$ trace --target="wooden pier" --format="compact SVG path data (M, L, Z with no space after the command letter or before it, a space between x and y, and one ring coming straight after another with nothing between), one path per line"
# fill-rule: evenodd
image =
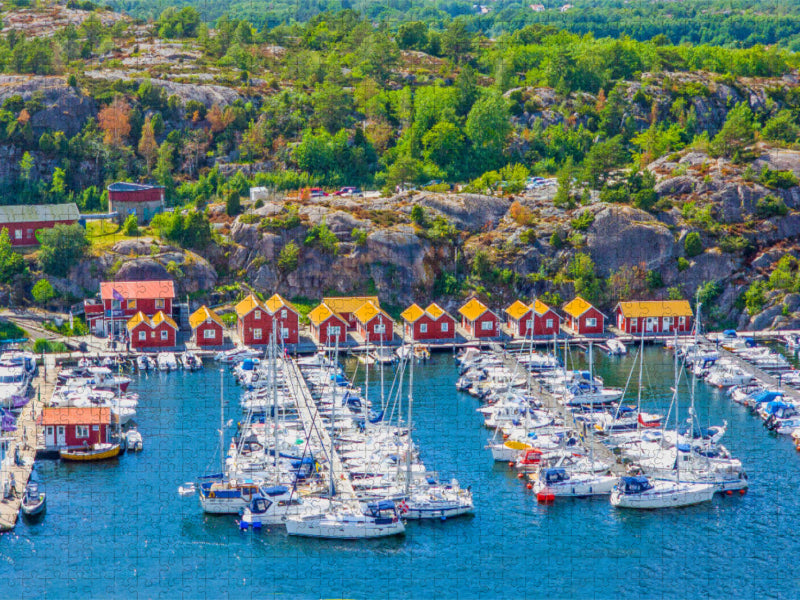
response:
M54 380L55 374L53 367L48 369L46 365L40 365L38 375L33 381L33 397L21 411L17 420L17 429L5 437L10 439L7 452L12 457L19 453L19 465L15 461L9 472L14 478L16 492L12 498L0 498L0 532L12 530L16 525L20 510L23 494L34 466L36 449L39 444L38 440L39 434L37 424L43 405L52 393L53 384L47 380L46 375Z
M327 485L333 480L335 489L338 495L348 501L357 502L357 497L351 481L345 470L338 452L334 447L329 433L303 376L296 362L290 358L283 361L286 366L286 383L292 396L296 401L299 414L308 440L318 439L320 443L319 448L314 448L315 452L322 451L329 461L327 465Z
M529 385L531 392L537 396L543 406L552 413L562 418L565 426L577 432L581 435L583 443L592 450L596 458L610 464L612 473L616 475L625 475L624 466L618 462L617 457L608 447L604 445L598 437L586 431L585 422L575 422L573 413L565 406L537 380L533 377L529 370L517 360L515 356L502 349L498 344L492 348L496 354L515 375L520 372L524 374Z
M724 348L720 345L718 348L719 355L729 360L735 364L745 372L751 375L773 389L780 389L785 396L796 402L800 402L800 391L781 384L779 377L771 374L752 364L736 354ZM714 345L714 342L708 340L708 344Z

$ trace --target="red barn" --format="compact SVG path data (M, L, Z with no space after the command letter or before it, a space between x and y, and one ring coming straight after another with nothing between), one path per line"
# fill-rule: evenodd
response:
M379 300L377 296L353 296L351 297L323 297L322 303L326 305L347 322L348 330L356 330L357 324L355 314L365 303L371 302L380 309Z
M569 326L576 335L594 335L603 333L605 316L597 309L580 296L577 296L562 308L567 316L567 321Z
M294 306L278 294L275 294L264 303L264 307L267 311L270 321L270 336L273 326L278 334L277 341L284 344L297 344L299 341L299 313Z
M341 345L346 342L347 336L348 325L347 321L332 310L324 302L310 312L308 316L311 324L311 330L313 338L317 344L329 346L334 346L337 342Z
M159 349L164 348L171 348L176 346L178 326L172 318L160 311L151 319L141 312L130 319L127 326L132 348L139 350L147 348Z
M150 318L160 311L172 316L175 291L174 281L169 280L161 281L138 281L102 282L100 288L100 300L85 300L84 307L87 323L91 329L108 333L118 333L122 331L129 320L140 311Z
M401 315L404 321L404 334L415 341L432 340L451 340L456 338L456 320L436 303L431 303L424 311L419 305L413 304L404 311Z
M189 317L189 321L195 342L200 347L215 346L219 346L223 345L224 335L224 326L219 316L204 304Z
M108 186L109 206L109 212L118 212L118 220L123 221L131 214L136 214L139 223L146 223L157 213L163 210L165 206L164 193L164 187L151 185L125 182L117 182Z
M673 300L669 301L642 301L620 302L615 309L617 327L628 334L660 334L676 332L686 333L691 331L693 314L688 301L684 300Z
M359 308L354 315L357 325L357 331L365 341L372 343L387 343L392 341L394 336L393 327L394 323L391 317L372 302L368 301Z
M76 447L108 442L111 422L111 409L107 407L63 407L59 408L44 408L39 419L39 424L44 431L45 446L52 449L59 449L69 447Z
M485 305L476 298L472 298L459 309L462 320L461 324L468 334L478 338L491 338L499 336L500 318Z
M253 294L251 294L236 305L235 310L238 318L237 329L241 343L248 346L263 345L268 344L271 333L272 320L265 308Z
M77 223L81 217L76 203L68 203L53 205L20 205L0 206L0 231L7 228L12 246L39 246L37 234L40 230L53 228L56 224L63 224L68 225Z

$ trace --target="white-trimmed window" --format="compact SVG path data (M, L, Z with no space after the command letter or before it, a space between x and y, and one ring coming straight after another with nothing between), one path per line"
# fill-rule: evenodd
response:
M287 311L285 308L281 310L281 318L283 319L287 318Z
M121 306L121 301L117 300L112 300L111 304L112 310L120 310L122 305Z
M337 337L340 335L341 331L341 327L339 326L329 326L327 330L328 332L328 336L331 337Z
M494 327L493 326L493 322L491 321L483 321L481 324L481 330L484 331L492 331Z
M447 321L443 321L441 324L441 329L440 327L441 332L448 332L449 330L449 324Z
M427 323L423 323L421 324L420 325L420 333L427 333Z
M160 339L163 340L168 340L169 334L168 330L164 329L165 330L161 330L160 335Z
M75 434L76 438L89 438L89 426L85 425L75 425Z
M163 310L165 307L165 300L160 298L156 298L158 299L155 299L155 309L158 310Z
M386 326L384 323L380 323L374 327L374 333L379 334L384 334L386 331Z
M668 331L672 329L673 323L673 318L671 317L663 317L663 329L664 331Z
M586 321L586 326L589 327L596 327L597 325L597 319L595 318L587 318Z
M14 235L15 239L20 240L22 239L23 235L23 231L20 229L16 229L14 233Z
M534 326L533 319L528 319L526 323L526 325L525 329L529 332L533 330Z
M254 329L253 332L253 338L257 340L263 339L262 338L262 330L260 329Z
M46 435L47 437L51 437L53 434L54 429L53 426L47 426L46 431Z
M637 328L638 326L638 318L631 318L630 320L630 324L632 328Z
M147 337L147 332L145 331L139 331L138 334L138 339L141 341L146 341Z
M281 339L288 339L289 337L289 329L285 327L281 327L280 333Z
M254 313L254 319L259 320L261 319L261 312L260 310L256 310Z
M548 328L548 329L553 327L553 319L547 319L546 322L546 328Z
M686 317L682 316L680 317L679 318L679 325L680 327L684 327L686 323Z
M212 328L208 328L204 330L203 335L204 339L214 339L217 337L216 334L216 330Z

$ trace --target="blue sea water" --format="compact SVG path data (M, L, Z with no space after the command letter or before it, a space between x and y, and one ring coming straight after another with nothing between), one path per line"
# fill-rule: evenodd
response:
M473 487L476 516L442 522L410 523L403 538L355 543L288 538L283 529L241 534L232 517L203 515L196 497L179 497L176 487L201 473L218 471L220 374L214 362L199 372L136 376L132 387L142 396L137 421L144 439L145 451L113 462L82 465L45 461L36 467L49 495L46 518L39 524L20 523L14 532L0 536L0 580L8 598L175 598L681 598L799 598L800 592L798 525L800 521L800 459L790 440L769 434L758 419L717 391L698 385L697 412L704 423L730 423L724 443L746 466L752 487L746 496L716 497L713 502L689 508L654 512L630 512L612 508L606 499L563 500L543 507L506 466L493 464L475 399L455 391L456 369L451 354L445 353L415 370L415 438L427 467ZM672 383L672 356L657 347L646 350L647 408L666 408ZM608 385L625 385L633 359L598 356L595 366ZM238 402L240 391L225 373L226 420L240 418ZM378 374L373 371L370 384L375 393ZM586 358L576 354L578 367Z

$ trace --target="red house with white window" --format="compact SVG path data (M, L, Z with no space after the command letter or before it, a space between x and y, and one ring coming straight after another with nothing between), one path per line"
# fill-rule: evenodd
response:
M123 332L128 321L139 312L150 318L159 312L172 316L173 304L176 295L174 282L170 280L159 281L136 281L102 282L100 286L100 300L93 299L84 301L84 309L87 323L92 330L105 332L106 334Z
M435 340L442 341L456 339L456 320L436 303L431 303L425 310L414 303L401 314L404 321L404 335L415 341Z
M580 296L576 296L575 298L563 307L568 325L573 332L578 335L595 335L604 333L604 327L605 315L592 305Z
M277 334L277 342L285 344L297 344L299 341L299 313L292 304L276 293L263 304L268 314L270 320L269 335L271 335L273 325Z
M111 409L107 407L62 407L60 408L44 408L39 419L39 424L44 432L45 447L52 450L108 442L111 425Z
M35 205L18 205L0 206L0 231L7 228L12 246L39 246L37 234L40 230L52 228L56 225L61 224L68 225L77 223L81 217L76 203L65 203L67 204Z
M478 338L492 338L499 336L500 321L499 317L486 306L476 298L472 298L459 309L461 317L461 324L468 334Z
M172 318L160 311L151 319L142 312L138 313L128 321L127 326L131 347L136 350L172 348L176 346L178 327Z
M693 313L687 300L671 300L669 301L642 301L620 302L615 309L617 327L628 334L661 334L677 332L686 334L692 330L692 323Z
M346 320L335 312L323 302L312 310L308 315L310 320L312 337L317 344L327 346L343 345L347 339L348 324Z
M224 335L224 326L219 316L204 304L189 317L189 322L192 329L192 333L194 340L198 347L211 347L223 345Z
M365 304L369 301L379 308L381 307L377 296L350 296L348 297L323 297L322 303L328 306L328 308L337 314L347 322L348 326L348 330L355 330L357 327L357 321L354 314Z
M235 310L238 318L237 327L238 332L241 343L248 346L264 345L268 343L271 332L272 321L265 308L253 294L251 294L236 305Z
M366 341L373 343L387 343L392 341L394 336L393 326L394 322L390 316L372 302L368 300L354 315L358 334Z

